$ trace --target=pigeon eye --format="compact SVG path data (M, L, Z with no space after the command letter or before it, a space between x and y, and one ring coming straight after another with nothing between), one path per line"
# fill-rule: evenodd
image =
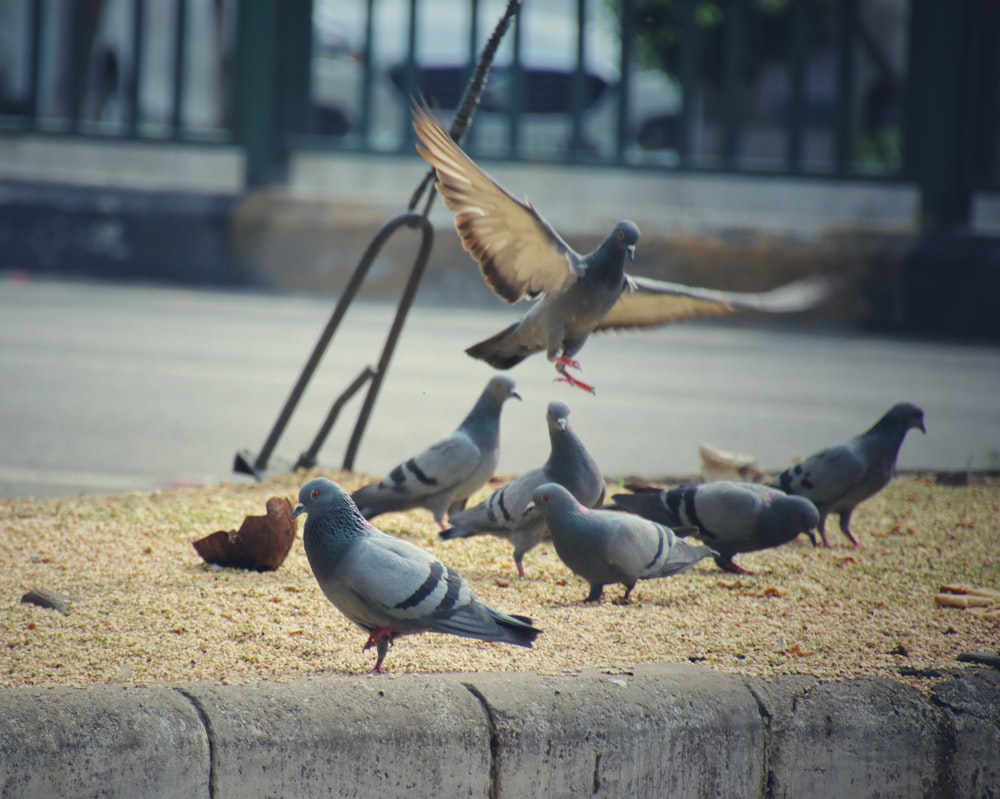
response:
M546 494L542 496L542 501L549 501L550 497L548 494Z
M320 493L318 490L314 489L313 491L312 489L310 496L312 499L316 499L319 497Z

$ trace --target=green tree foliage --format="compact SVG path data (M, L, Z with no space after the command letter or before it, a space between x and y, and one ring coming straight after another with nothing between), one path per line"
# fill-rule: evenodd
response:
M725 68L728 25L739 25L741 62L738 71L747 80L753 79L765 64L788 61L791 53L795 6L801 4L804 17L799 20L804 26L807 49L826 47L832 42L837 13L842 0L632 0L631 7L641 62L646 66L659 68L672 75L680 75L682 44L686 32L695 30L698 76L704 82L719 85ZM607 0L614 10L620 14L624 0Z

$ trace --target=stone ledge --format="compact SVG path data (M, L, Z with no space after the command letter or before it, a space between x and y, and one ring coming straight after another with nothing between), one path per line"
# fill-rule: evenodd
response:
M929 698L892 680L870 679L821 684L806 675L772 679L742 678L687 664L650 664L619 675L590 670L574 676L523 674L400 675L383 678L333 677L290 683L225 686L196 683L178 686L4 689L0 693L0 796L239 797L299 796L530 797L740 796L746 798L876 796L996 796L1000 791L1000 672L969 669L940 684Z

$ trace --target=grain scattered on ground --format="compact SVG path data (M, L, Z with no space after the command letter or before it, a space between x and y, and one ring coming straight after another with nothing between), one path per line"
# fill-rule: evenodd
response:
M929 478L905 476L855 511L853 526L864 546L854 550L831 522L832 549L813 548L804 537L780 549L738 557L740 563L763 573L740 577L721 572L710 560L677 577L639 583L630 605L615 604L622 587L608 587L600 605L582 605L587 586L564 567L548 543L526 556L527 579L517 578L508 542L489 537L441 542L429 513L420 510L380 517L379 526L425 547L468 578L484 600L507 612L530 615L545 632L531 650L431 634L399 639L385 662L390 672L521 671L572 673L587 668L626 670L645 662L693 662L735 674L765 676L803 672L825 680L887 675L926 690L943 671L963 667L954 660L962 652L998 650L1000 622L981 612L937 605L933 597L945 583L1000 589L1000 484L942 487ZM360 652L366 637L324 599L309 569L299 535L284 565L277 572L259 573L209 567L197 556L191 542L216 530L236 529L246 515L262 514L268 496L294 497L308 476L287 475L262 484L221 486L111 496L5 500L0 503L0 630L0 686L207 681L237 683L365 673L375 660L372 652ZM73 600L68 614L19 602L29 589L57 590ZM362 484L362 475L329 474L350 490Z

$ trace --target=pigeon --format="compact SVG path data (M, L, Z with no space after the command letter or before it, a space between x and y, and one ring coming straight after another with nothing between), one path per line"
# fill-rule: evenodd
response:
M549 458L543 466L527 472L503 486L478 505L450 516L451 528L440 533L441 538L448 540L486 534L508 537L514 545L514 559L519 576L524 577L523 558L547 533L545 522L537 513L525 513L535 488L544 483L555 482L565 487L579 502L588 507L597 507L604 503L605 486L603 477L597 465L568 424L569 408L565 403L554 401L549 403L546 416L551 446Z
M530 648L540 632L527 617L503 614L482 602L458 573L415 545L380 531L364 518L350 497L334 482L320 476L303 485L292 517L308 513L303 536L308 562L325 596L351 621L370 634L363 650L376 646L378 658L371 673L383 673L383 663L389 647L397 637L421 632L438 632L487 641L497 641Z
M382 480L359 489L351 496L364 516L370 520L383 513L421 507L429 509L441 529L445 528L444 515L464 508L468 497L483 486L493 475L499 459L499 418L503 403L510 397L521 399L512 380L505 375L496 375L490 379L475 405L455 432L414 457L396 466Z
M830 547L825 531L826 517L833 512L839 514L840 529L856 547L860 543L850 528L850 518L856 506L881 491L890 481L894 473L899 449L908 430L915 428L926 434L923 410L910 402L895 404L867 431L843 444L825 448L777 475L770 484L789 494L804 496L812 501L819 511L819 530L824 546Z
M738 310L789 312L812 308L833 293L837 283L822 277L800 280L763 293L741 293L712 290L628 275L625 271L625 259L633 260L640 232L634 221L620 220L594 252L584 255L575 251L528 201L519 200L480 169L436 122L426 105L414 104L414 129L419 139L416 150L436 170L436 186L447 208L454 213L456 229L464 248L478 264L488 286L505 301L513 304L529 296L537 301L519 321L465 350L469 355L504 371L534 353L544 351L559 373L558 380L594 393L594 387L575 378L566 370L581 368L574 358L592 332L613 329L651 327L705 315L726 315Z
M615 494L610 509L623 510L671 527L692 526L697 529L696 536L719 552L715 562L722 570L738 574L754 574L732 560L735 554L762 550L780 546L793 540L802 532L811 536L819 521L819 514L812 502L804 497L788 495L777 489L758 484L727 481L717 481L701 484L687 484L667 490L649 489L630 494Z
M596 602L601 598L605 583L621 583L626 587L621 602L627 604L637 580L668 577L686 570L704 558L718 556L718 552L708 547L689 544L668 527L634 515L607 510L585 508L563 487L555 483L546 483L534 490L532 507L546 519L557 554L569 569L589 583L590 591L584 602Z

